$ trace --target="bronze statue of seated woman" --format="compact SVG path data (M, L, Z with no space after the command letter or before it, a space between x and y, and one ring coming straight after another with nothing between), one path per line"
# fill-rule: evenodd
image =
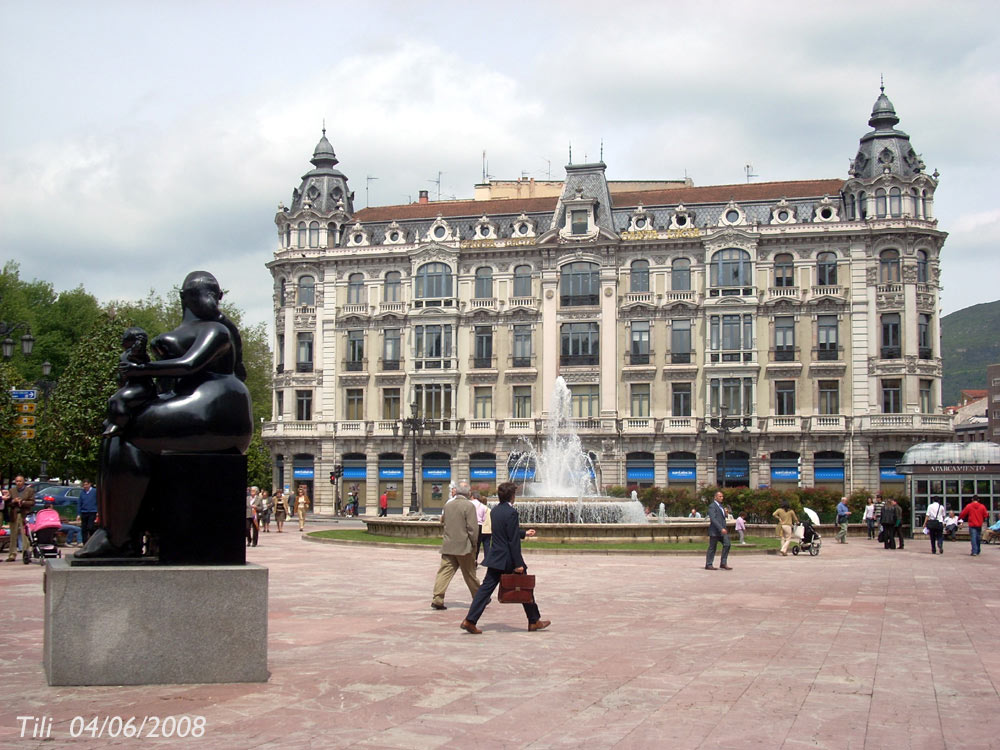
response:
M253 432L250 394L243 381L246 375L242 360L242 340L236 327L219 309L223 293L213 274L199 270L186 276L180 292L183 314L180 326L155 338L150 344L156 361L140 362L124 356L118 365L122 379L136 385L155 377L160 385L171 383L170 389L146 400L130 400L131 412L126 419L116 418L114 430L102 439L98 501L101 526L76 556L80 558L134 557L141 554L143 535L148 531L150 486L155 461L171 454L245 454ZM187 477L190 493L198 492L201 477Z

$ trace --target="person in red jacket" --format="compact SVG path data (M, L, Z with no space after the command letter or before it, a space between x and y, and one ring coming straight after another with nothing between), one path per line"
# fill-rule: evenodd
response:
M988 516L988 512L986 508L980 501L978 495L974 495L971 500L963 509L960 514L959 518L967 523L969 529L971 545L971 556L977 556L980 554L980 546L982 527L984 522Z

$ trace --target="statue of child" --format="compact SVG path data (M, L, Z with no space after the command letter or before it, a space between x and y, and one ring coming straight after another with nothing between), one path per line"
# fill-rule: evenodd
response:
M140 406L156 397L156 389L152 377L127 379L122 373L119 377L120 388L109 399L108 416L105 422L106 428L103 434L109 436L117 434L127 425L134 411ZM131 364L146 364L151 361L147 350L148 336L145 330L139 327L129 327L122 335L121 343L123 351L120 357L120 365Z

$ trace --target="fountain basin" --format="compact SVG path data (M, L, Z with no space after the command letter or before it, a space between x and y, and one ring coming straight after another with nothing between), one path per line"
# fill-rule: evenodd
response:
M662 521L654 520L641 523L522 523L522 528L532 528L536 530L535 541L558 542L662 542L707 541L709 522L704 519L669 519ZM443 523L435 518L426 518L410 520L403 518L376 517L364 519L369 533L400 538L440 538L443 533Z

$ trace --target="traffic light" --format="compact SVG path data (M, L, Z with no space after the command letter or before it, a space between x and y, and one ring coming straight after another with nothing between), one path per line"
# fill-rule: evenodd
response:
M330 483L336 483L336 480L340 478L343 474L343 467L338 463L330 474Z
M336 472L331 470L330 475L330 483L335 485L336 481Z

